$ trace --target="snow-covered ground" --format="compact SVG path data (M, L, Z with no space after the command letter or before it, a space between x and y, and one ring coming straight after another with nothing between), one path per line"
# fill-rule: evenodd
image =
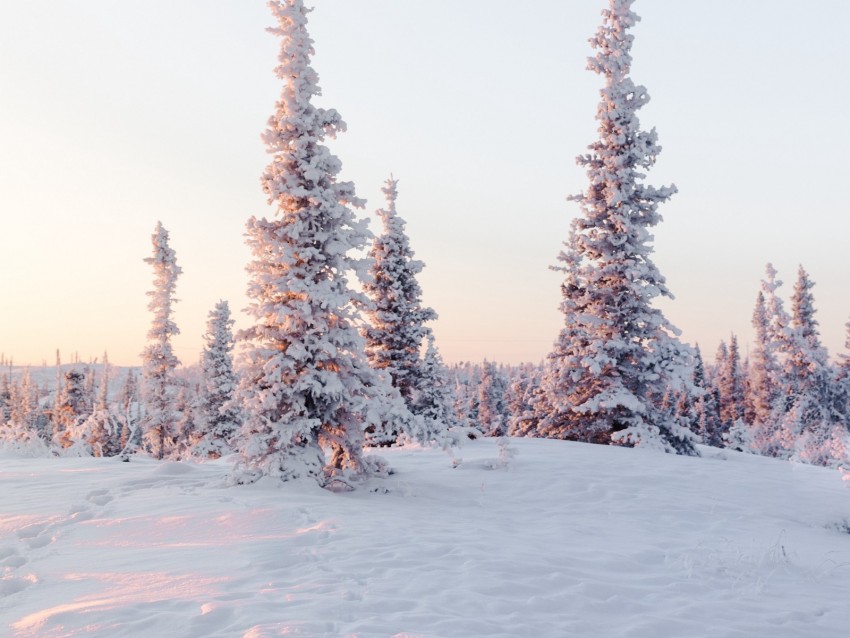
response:
M837 471L706 449L706 458L684 458L643 451L545 440L513 440L517 454L507 468L500 467L498 442L487 440L466 444L457 469L443 452L408 448L380 452L398 472L352 493L329 493L309 484L225 486L226 464L159 463L142 459L0 459L0 635L14 637L118 636L259 638L276 636L405 637L700 637L833 637L847 634L850 620L850 486Z

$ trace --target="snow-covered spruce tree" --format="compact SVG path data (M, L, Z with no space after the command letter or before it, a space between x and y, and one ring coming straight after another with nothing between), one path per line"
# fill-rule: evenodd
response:
M448 430L455 425L454 406L455 399L454 386L450 383L444 363L435 343L433 335L429 329L426 336L427 348L422 361L419 376L421 385L416 397L416 402L414 408L415 413L424 419L424 442L432 442L444 447L452 442L452 437L448 434Z
M538 366L531 364L523 364L520 368L519 374L510 384L507 394L506 406L508 414L507 429L507 434L512 437L532 437L537 436L538 420L537 411L534 406L535 397L539 394L542 369Z
M455 383L455 418L461 427L469 428L473 427L477 430L477 425L479 413L479 396L478 389L480 382L481 371L480 366L462 362L451 367L451 374Z
M409 408L416 414L417 397L423 390L424 382L420 372L422 343L428 331L425 323L436 319L437 315L433 309L423 306L421 299L422 292L416 276L423 268L422 262L415 259L405 231L405 222L397 213L398 181L390 177L382 190L386 197L387 207L376 211L383 223L383 233L374 239L369 254L371 259L370 278L363 287L374 305L367 312L368 322L363 330L368 358L373 367L387 372Z
M778 396L779 366L777 357L778 345L774 340L771 333L770 320L767 309L764 292L759 291L753 313L752 322L755 334L755 341L750 355L748 403L753 425L758 428L769 421Z
M38 387L31 375L30 369L26 368L21 376L20 380L11 384L9 392L10 416L9 420L11 425L17 428L19 432L27 431L36 436L49 439L44 429L44 422L38 394Z
M37 385L30 376L29 369L25 369L20 382L13 381L7 376L3 374L0 393L2 404L8 411L0 412L0 449L11 451L15 456L40 457L48 455L47 439L44 432L47 421L39 404L38 389Z
M703 443L715 447L723 447L722 430L722 423L720 415L719 394L709 383L700 350L698 345L695 349L695 356L692 381L694 387L693 398L694 421L691 426L692 431L696 432L701 438Z
M108 355L104 352L100 387L93 411L87 421L86 428L89 433L89 445L94 456L116 456L121 450L121 423L113 414L109 405L109 388L110 370Z
M251 218L247 226L248 243L255 257L248 267L250 308L256 324L240 334L246 343L238 393L246 413L240 436L241 455L233 476L237 482L249 482L267 474L285 480L309 475L323 485L369 475L381 469L361 452L365 428L393 431L394 411L409 412L381 374L369 366L358 325L361 319L357 306L368 301L349 286L348 277L350 270L366 278L365 263L350 256L350 251L364 248L370 236L365 222L357 220L350 206L362 206L351 183L336 181L342 164L322 142L345 128L338 112L315 107L310 100L319 93L318 76L309 64L314 48L306 30L307 13L302 0L271 1L269 5L279 24L269 30L282 39L277 74L285 85L263 138L273 159L260 180L271 204L277 208L274 220Z
M732 334L728 348L725 342L721 342L718 350L715 367L714 384L718 392L720 401L719 406L723 433L727 432L744 414L744 405L743 378L741 372L740 354L736 335Z
M0 374L0 424L7 422L10 417L11 411L11 389L12 385L9 378L6 374ZM0 365L2 365L2 356L0 356Z
M234 324L227 301L221 299L209 313L204 347L201 357L201 368L202 378L200 390L200 404L197 416L201 435L193 453L208 458L217 458L231 451L231 443L240 423L240 416L238 406L234 400L237 380L233 365L233 357L234 339L232 329Z
M454 409L455 398L453 385L449 379L448 372L438 349L432 332L428 329L426 337L427 347L423 357L421 370L424 381L424 390L418 397L416 408L418 413L425 415L429 418L441 421L447 425L453 424L455 420Z
M180 378L174 404L174 421L172 426L173 438L170 456L175 459L180 460L188 458L192 455L195 447L200 442L202 435L196 421L196 415L198 411L199 399L192 386L185 378Z
M834 408L837 412L845 415L844 420L850 436L850 320L845 325L846 334L845 341L845 352L838 354L838 362L835 370L834 397Z
M676 418L692 432L700 437L702 443L722 448L722 433L720 427L719 407L716 399L717 393L708 383L706 372L699 346L694 346L694 356L690 386L676 391L671 391L676 402L675 413Z
M144 413L140 424L142 449L155 458L162 459L169 454L175 436L174 423L178 417L174 404L179 388L175 378L175 371L180 363L173 351L171 339L180 333L172 318L172 306L175 302L176 280L183 270L177 265L175 251L169 246L169 234L159 221L152 237L153 255L144 259L154 270L154 289L146 294L151 298L148 307L153 314L152 325L148 333L149 342L142 354L142 387L141 396Z
M132 368L127 371L119 393L117 409L117 417L120 425L119 444L120 450L125 453L138 445L140 415L139 410L139 392L136 374Z
M821 345L815 317L814 300L811 290L814 284L801 265L792 296L791 325L785 342L784 385L782 393L785 414L781 416L785 440L795 440L795 454L800 460L819 465L831 465L833 461L830 450L834 427L847 429L843 422L845 415L835 410L834 399L833 373L829 364L827 350Z
M604 22L591 42L597 53L589 62L589 69L606 78L597 113L599 138L577 162L586 168L590 185L585 193L571 198L581 205L582 214L573 221L566 249L558 256L565 279L561 285L565 323L548 361L549 366L544 383L548 413L541 420L542 436L661 448L669 452L696 454L690 431L666 420L659 404L667 387L678 387L686 378L692 351L675 337L679 333L651 302L658 296L672 297L662 276L650 257L652 236L648 230L661 220L656 208L676 191L675 187L657 188L643 184L644 170L651 168L660 150L655 131L641 131L636 111L650 100L645 88L634 84L629 77L633 36L626 32L640 19L630 8L633 0L610 0L609 9L603 11Z
M482 367L481 378L478 387L478 425L484 434L491 437L504 436L507 432L507 414L506 395L509 384L508 378L495 363L485 360Z
M788 355L791 319L778 292L783 282L777 278L777 271L770 262L765 269L765 276L761 283L761 292L764 298L764 319L756 318L760 312L758 304L754 313L754 325L757 321L765 323L763 334L759 336L760 328L756 328L757 343L755 347L751 385L754 402L762 392L766 392L766 401L761 405L767 412L757 416L750 439L751 449L759 455L786 458L790 456L795 446L796 434L791 433L797 426L787 429L791 422L790 412L792 407L786 396L787 385L784 363ZM770 374L762 380L762 357ZM764 342L764 356L760 353Z
M87 449L88 444L87 437L82 435L84 431L81 426L91 414L91 405L85 389L85 376L81 370L73 367L64 374L64 381L55 404L53 419L53 443L61 448L69 448L76 445L81 445Z

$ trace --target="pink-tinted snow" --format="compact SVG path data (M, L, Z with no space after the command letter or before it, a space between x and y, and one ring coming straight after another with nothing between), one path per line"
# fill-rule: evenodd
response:
M1 458L0 481L0 635L21 638L153 636L263 638L286 636L562 637L593 636L645 638L757 636L784 637L842 636L850 622L850 484L836 471L704 448L705 458L679 457L644 451L541 440L512 440L516 454L505 468L496 440L469 442L456 469L440 451L406 448L380 451L398 472L352 493L330 493L308 483L225 486L226 461L195 465L146 460Z

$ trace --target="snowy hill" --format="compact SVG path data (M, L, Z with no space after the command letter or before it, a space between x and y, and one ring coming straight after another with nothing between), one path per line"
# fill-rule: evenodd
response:
M266 638L279 636L436 637L509 637L626 636L638 638L728 636L812 637L845 635L850 622L850 484L832 470L707 449L705 458L678 457L637 450L522 438L511 443L518 453L506 469L500 466L496 440L472 441L462 451L463 463L455 469L442 452L407 448L380 452L398 472L353 493L331 493L306 483L278 485L268 480L246 487L225 487L226 462L197 465L133 459L0 459L0 635L15 637L125 636Z

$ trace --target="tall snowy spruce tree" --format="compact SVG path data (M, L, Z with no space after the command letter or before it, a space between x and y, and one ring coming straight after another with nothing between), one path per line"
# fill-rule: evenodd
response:
M660 405L667 388L683 384L692 352L676 338L678 332L651 302L658 296L672 297L660 272L650 258L652 236L648 230L661 220L656 207L675 193L675 187L654 188L643 184L644 170L651 168L660 150L655 131L641 131L636 111L650 100L645 88L629 79L633 36L627 32L640 19L630 8L634 0L610 0L610 7L602 12L604 22L590 42L598 53L589 60L588 68L606 78L597 113L599 139L589 147L591 153L578 157L578 163L586 168L590 184L586 192L570 199L579 202L582 214L573 221L566 249L558 256L565 276L561 289L565 325L549 357L543 397L537 408L545 410L540 426L542 436L651 447L682 454L696 454L691 432L665 417Z
M208 315L207 331L204 336L205 344L201 357L201 369L200 406L198 418L200 422L201 438L195 446L194 452L202 457L217 458L230 451L230 445L240 422L239 410L233 398L236 389L237 379L234 369L232 353L234 346L232 328L234 324L227 301L221 300Z
M422 292L416 276L423 268L423 263L415 259L405 229L405 221L397 214L396 203L398 195L397 181L391 177L382 190L386 197L387 207L377 211L383 223L383 233L374 240L369 255L372 261L370 272L371 277L363 286L374 305L367 314L369 322L364 329L369 360L373 367L387 372L409 408L416 412L417 399L424 389L421 371L421 349L428 330L424 323L437 319L434 309L422 306Z
M315 107L310 101L320 93L316 71L311 68L312 42L306 30L307 13L302 0L281 0L268 3L278 24L269 30L282 39L276 75L284 82L281 96L263 137L272 159L260 181L271 205L277 207L274 220L251 218L247 226L248 243L253 253L248 290L255 325L240 334L246 343L239 394L246 412L240 440L241 456L234 475L236 482L250 482L264 475L287 480L299 477L312 477L323 486L367 476L379 470L378 462L362 454L363 431L367 428L383 429L391 409L405 406L396 392L396 401L389 400L387 381L369 366L359 328L359 305L367 300L352 289L347 278L352 270L365 278L364 263L350 256L350 251L364 248L371 236L364 221L358 221L350 207L362 205L351 183L336 180L342 164L322 142L346 128L337 111Z
M177 265L175 251L169 246L169 234L159 221L152 237L153 255L144 260L154 268L154 288L147 293L150 298L148 308L153 314L153 320L148 335L149 342L142 354L142 391L141 395L144 412L140 425L142 449L157 459L163 459L169 452L175 438L174 423L180 418L175 409L175 402L179 389L179 384L175 376L175 372L180 363L172 348L171 339L180 332L172 317L172 306L175 302L176 280L183 270Z

